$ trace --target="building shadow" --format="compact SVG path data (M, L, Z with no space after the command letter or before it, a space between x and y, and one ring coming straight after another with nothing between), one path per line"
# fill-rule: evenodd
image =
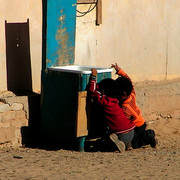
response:
M29 26L29 19L27 19L27 22L19 23L7 23L7 21L5 21L5 27L6 47L6 57L7 77L7 88L10 92L11 91L17 95L23 95L27 93L28 92L32 92L32 79L31 66L30 47Z
M73 139L70 141L64 141L59 139L47 137L43 136L43 133L41 131L41 94L33 93L31 93L27 95L28 99L28 109L29 115L28 122L28 126L25 126L21 127L21 129L22 143L23 147L34 148L50 150L57 150L62 149L73 150L77 150L76 144L77 146L77 140Z
M30 147L31 146L37 146L40 140L40 128L41 112L41 108L40 104L41 100L41 94L33 93L31 93L27 95L28 101L28 116L29 114L28 121L28 126L25 126L21 128L22 142L23 145L26 146Z

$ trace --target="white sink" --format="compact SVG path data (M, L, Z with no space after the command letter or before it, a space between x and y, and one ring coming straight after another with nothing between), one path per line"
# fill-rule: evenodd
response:
M48 69L53 71L68 72L74 73L87 74L91 74L91 70L92 68L96 68L98 73L111 72L112 72L112 69L110 68L97 67L89 66L73 65L68 65L70 66L60 66L48 68Z

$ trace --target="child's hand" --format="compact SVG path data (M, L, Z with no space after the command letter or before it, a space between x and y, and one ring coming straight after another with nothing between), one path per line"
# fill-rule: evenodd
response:
M114 68L116 71L117 72L121 69L117 64L116 62L115 64L111 64L111 68Z
M92 68L91 71L93 76L97 76L97 70L94 68Z

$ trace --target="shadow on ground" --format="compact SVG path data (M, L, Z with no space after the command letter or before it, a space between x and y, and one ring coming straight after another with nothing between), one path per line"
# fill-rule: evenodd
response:
M79 145L78 138L75 138L67 141L58 139L43 137L40 131L41 107L41 95L39 94L34 93L30 93L26 95L28 96L29 115L29 120L28 127L23 127L21 128L22 140L23 147L34 148L49 150L56 150L63 149L68 150L79 151ZM89 137L91 136L87 137L86 138L84 150L87 152L95 152L100 151L105 152L114 151L116 148L112 142L110 141L108 137Z

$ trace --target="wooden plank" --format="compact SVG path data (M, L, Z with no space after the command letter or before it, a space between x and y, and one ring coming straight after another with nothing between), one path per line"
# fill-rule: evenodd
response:
M77 4L91 4L96 3L96 0L77 0Z
M86 109L86 103L87 91L81 91L83 92L78 92L78 102L77 117L77 122L76 137L87 136L88 134L87 116Z
M96 13L96 25L98 25L102 24L102 0L98 0L97 2Z

